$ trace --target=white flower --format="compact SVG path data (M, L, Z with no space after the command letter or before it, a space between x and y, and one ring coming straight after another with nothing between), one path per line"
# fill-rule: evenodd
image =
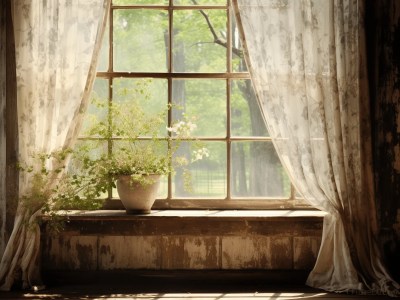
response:
M184 137L189 137L193 131L197 128L197 125L189 121L188 122L180 121L177 123L173 124L173 126L171 127L167 127L167 130L170 132L174 133L179 136Z
M192 154L193 154L192 162L203 159L203 157L209 157L209 150L207 148L203 147L203 148L196 150L194 150Z
M176 130L178 130L174 127L166 127L167 131L169 132L176 133Z

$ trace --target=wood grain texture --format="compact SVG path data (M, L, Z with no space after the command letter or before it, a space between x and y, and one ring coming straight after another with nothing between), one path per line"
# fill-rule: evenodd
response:
M322 229L322 217L303 216L291 217L282 217L281 213L274 217L272 211L269 218L265 216L259 217L252 213L247 212L248 216L240 216L241 213L232 211L231 217L227 211L218 218L218 212L210 213L204 210L202 218L199 211L192 213L198 216L179 216L179 211L167 211L165 215L161 212L156 212L152 215L143 215L135 216L117 213L115 217L110 213L91 218L87 216L70 218L64 230L55 238L44 229L42 258L44 262L44 268L74 270L80 265L92 271L111 270L138 270L142 269L155 270L236 270L240 269L277 270L309 270L313 267L319 248ZM82 255L79 249L85 249L86 256ZM68 252L69 256L64 255Z
M99 238L99 270L120 269L158 269L160 264L160 237L156 236L104 236Z
M46 254L46 259L43 259L43 268L51 270L93 270L97 269L98 238L93 236L85 236L57 235L55 236L49 236L45 241L43 247L47 249Z

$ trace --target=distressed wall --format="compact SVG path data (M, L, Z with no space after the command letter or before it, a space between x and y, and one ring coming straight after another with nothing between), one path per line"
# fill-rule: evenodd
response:
M400 0L381 0L379 1L367 1L367 35L371 100L373 136L373 144L375 171L375 183L381 242L386 260L391 272L400 280L400 156Z
M143 216L126 216L123 211L121 215L104 217L98 215L96 219L71 219L63 232L53 236L45 232L43 238L42 263L44 270L79 270L86 271L132 269L167 270L232 270L241 269L286 270L310 270L314 265L319 248L322 229L322 216L292 217L273 216L267 217L243 217L237 212L237 216L227 217L210 216L204 217L189 217L171 216L165 217Z
M5 193L6 179L4 175L6 172L6 145L5 122L6 96L6 70L5 66L6 60L6 51L5 47L6 43L6 27L5 2L1 0L0 5L0 257L2 257L3 252L5 248L5 240L6 234L5 235L6 222L6 208Z
M15 57L15 49L14 36L11 15L11 0L4 0L0 2L0 258L2 256L6 243L11 234L17 205L18 185L17 155L18 151L18 133L17 110L16 64Z

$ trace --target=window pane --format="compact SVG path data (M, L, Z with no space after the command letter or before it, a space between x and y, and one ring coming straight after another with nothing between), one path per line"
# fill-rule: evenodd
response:
M201 72L205 73L222 72L226 72L226 47L216 43L212 30L219 36L217 38L223 43L226 39L226 27L227 21L226 10L183 10L174 12L173 37L173 68L174 72ZM207 25L207 18L211 23L212 29Z
M124 10L114 10L114 25L113 29L114 49L114 71L120 71L143 72L167 72L166 37L168 34L168 12L161 10L150 10L140 9L134 10L124 9Z
M191 0L174 0L174 4L177 5L227 5L227 0L195 0L197 1Z
M287 198L290 196L290 184L289 179L284 170L276 153L272 142L232 142L231 153L231 188L233 197L264 197Z
M194 132L194 136L207 136L222 137L226 136L226 80L208 79L201 80L173 80L173 94L172 103L181 107L182 110L173 109L173 122L181 119L182 113L184 112L190 117L194 117L197 128Z
M169 4L169 0L113 0L113 5L167 5Z
M104 79L96 78L91 95L91 101L88 107L86 114L84 118L82 127L81 132L81 136L90 136L90 133L88 132L89 128L93 123L93 119L100 121L106 120L108 111L107 106L101 105L103 103L107 103L108 99L108 80Z
M100 51L97 68L97 71L102 72L102 71L106 71L108 70L109 62L109 21L107 21L107 23L104 34Z
M189 161L196 159L196 153L193 151L198 151L204 147L208 150L209 156L193 162L186 167L186 171L184 169L176 168L176 173L173 178L172 186L174 198L226 198L226 142L202 142L197 148L193 146L193 143L185 142L187 143L182 143L176 154L177 157L184 157ZM187 184L192 190L185 188L185 180ZM174 166L176 166L176 162L174 160ZM188 176L184 176L186 172Z
M167 134L166 128L167 126L167 115L168 93L168 84L167 80L161 79L143 79L121 78L113 79L113 101L120 103L127 102L127 104L135 102L139 104L141 109L152 116L164 113L164 124L161 124L159 130L159 135L164 136ZM134 125L135 121L132 121L132 125Z
M231 89L231 130L232 136L268 136L268 132L252 85L251 80L232 80Z

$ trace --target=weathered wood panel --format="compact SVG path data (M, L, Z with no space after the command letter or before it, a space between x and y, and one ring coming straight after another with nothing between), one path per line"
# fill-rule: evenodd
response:
M157 236L104 236L99 238L99 270L122 269L160 269L161 243L161 237Z
M240 217L240 213L231 217L179 217L179 212L169 217L120 215L117 211L115 218L110 214L99 216L70 218L64 231L54 238L43 229L43 252L44 268L64 270L68 269L75 270L81 266L85 269L96 270L140 269L163 270L221 270L244 269L279 270L310 270L313 266L319 247L322 230L322 217L258 217ZM80 249L85 249L86 257L81 253Z
M170 236L166 237L164 236L162 239L163 248L162 253L162 264L161 269L184 269L184 253L185 255L184 248L184 238L179 236L175 237Z
M297 270L307 270L312 269L315 263L319 250L321 242L321 237L294 237L293 242L293 248L294 252L293 257L293 268Z
M195 237L191 236L185 238L184 249L184 269L218 269L221 267L220 260L220 237Z
M211 236L213 237L203 236L164 236L162 240L162 269L221 269L220 260L220 241L219 237Z
M279 237L257 236L246 237L242 236L238 236L234 237L222 237L222 269L292 269L293 259L292 238L288 237Z
M86 236L78 235L80 236L66 235L59 235L55 236L50 236L46 237L43 247L45 249L43 258L43 268L51 270L96 270L97 266L98 238L94 236Z

